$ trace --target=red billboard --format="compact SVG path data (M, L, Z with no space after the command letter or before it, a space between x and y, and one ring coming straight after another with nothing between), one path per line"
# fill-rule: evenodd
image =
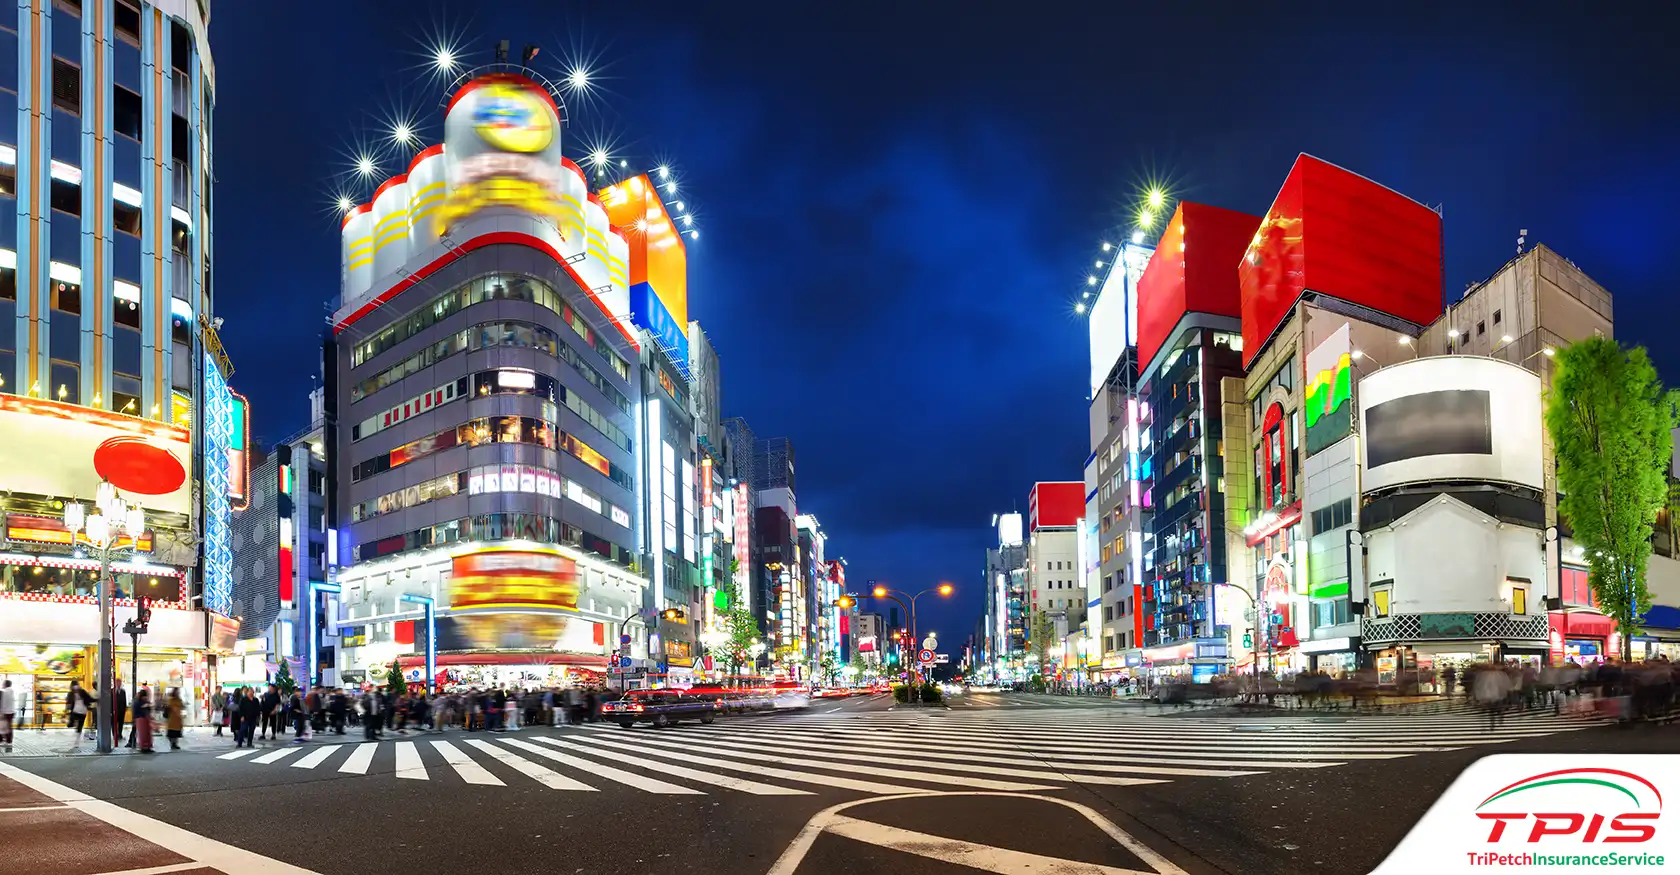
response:
M1442 233L1440 216L1428 207L1361 176L1303 153L1298 159L1258 229L1238 259L1246 368L1286 318L1303 292L1310 291L1355 303L1423 326L1442 314Z
M1031 529L1035 531L1041 528L1074 527L1083 516L1085 507L1083 482L1078 481L1066 482L1041 482L1035 483L1029 496L1029 517Z
M1146 369L1186 312L1199 312L1235 318L1242 315L1242 295L1233 266L1244 255L1261 220L1257 216L1202 204L1181 202L1170 220L1138 284L1138 319L1137 342L1140 362Z

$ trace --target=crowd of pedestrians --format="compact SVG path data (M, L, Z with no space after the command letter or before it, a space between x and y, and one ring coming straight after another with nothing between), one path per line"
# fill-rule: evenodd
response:
M1468 667L1459 678L1450 672L1444 677L1447 696L1462 694L1488 712L1490 726L1497 725L1508 711L1549 708L1555 713L1597 714L1621 720L1648 719L1664 715L1676 707L1676 691L1680 689L1680 665L1661 657L1639 663L1612 659L1582 665L1570 660L1560 665L1540 667L1512 662L1499 666L1484 663Z

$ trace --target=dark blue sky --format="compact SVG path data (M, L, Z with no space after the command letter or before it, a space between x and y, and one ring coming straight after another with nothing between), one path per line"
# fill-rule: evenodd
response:
M1023 507L1034 479L1078 479L1087 450L1085 330L1070 310L1104 233L1126 219L1146 178L1167 176L1177 196L1255 213L1265 211L1297 152L1311 152L1445 210L1447 291L1486 277L1512 254L1519 227L1571 259L1614 293L1620 339L1650 345L1661 372L1677 379L1674 248L1680 237L1680 61L1660 21L1610 5L1406 4L1406 14L1348 16L1233 4L852 3L811 10L805 4L478 2L357 1L334 4L331 16L278 14L276 4L215 4L218 315L260 438L271 442L305 423L326 301L337 293L340 240L329 205L353 142L377 138L379 116L406 105L434 138L441 88L423 85L421 42L441 29L461 36L472 60L485 61L495 38L542 45L537 67L554 71L579 48L596 55L605 91L571 111L574 134L615 134L633 165L670 161L703 231L690 250L690 312L708 329L723 359L725 413L745 416L760 436L789 435L797 445L800 508L819 515L854 579L879 578L910 589L953 580L960 597L922 621L959 641L978 616L990 512Z

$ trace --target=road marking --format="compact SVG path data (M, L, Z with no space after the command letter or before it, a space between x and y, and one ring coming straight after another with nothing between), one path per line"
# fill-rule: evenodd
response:
M642 776L549 749L517 739L501 738L503 743L588 773L649 792L679 795L705 795L702 791ZM535 740L556 746L562 746L558 740L536 735Z
M855 800L834 805L812 817L773 865L767 875L794 875L819 835L831 830L848 838L1004 875L1022 872L1043 872L1058 875L1189 875L1183 870L1086 805L1068 800L1042 795L981 792L923 792L871 799ZM848 817L841 812L863 805L906 798L933 799L960 796L976 796L1039 800L1054 803L1076 811L1152 869L1148 871L1131 870L1026 853L909 831Z
M314 769L334 753L339 745L321 747L312 751L302 758L290 765L295 768Z
M61 804L54 804L52 805L18 806L14 807L0 807L0 813L27 812L62 809L68 807Z
M829 787L836 787L874 794L915 794L918 788L857 780L836 776L797 772L773 767L756 762L741 763L718 756L702 757L676 751L656 750L640 751L649 756L736 771L748 772L757 775Z
M809 757L838 760L845 764L824 767L854 770L849 764L860 762L1022 778L1039 781L1066 781L1123 786L1161 783L1155 780L1135 778L1107 778L1096 776L1077 776L1061 773L1059 764L1027 759L1013 759L917 750L917 758L884 755L872 750L860 751L849 743L844 751L808 750L767 741L754 745L713 740L709 744L743 751L743 755L755 754L761 750L801 753ZM988 781L937 776L928 777L926 772L900 772L896 774L911 780L995 789L1007 789L995 787L986 788ZM1003 768L996 764L1047 766L1058 769L1056 773L1035 769ZM1105 771L1174 774L1178 772L1150 772L1146 770L1115 768ZM1194 771L1190 774L1212 776L1232 776L1228 773ZM706 742L696 742L693 747L705 749ZM989 767L970 763L993 763ZM1258 772L1234 773L1248 776Z
M256 763L269 764L274 763L289 756L294 753L298 752L299 749L295 747L283 747L271 751L261 756L254 758L251 762Z
M355 746L347 760L337 770L342 773L367 774L373 756L378 746L378 742L363 742Z
M433 740L431 744L464 781L470 784L480 785L505 786L503 782L451 743L441 740Z
M602 740L592 740L587 743L574 739L568 739L567 743L599 756L626 764L699 782L756 795L811 795L809 791L772 785L710 773L670 764L651 761L608 750L589 750L596 745L614 748L634 749L619 744Z
M419 756L416 745L412 742L396 742L394 746L396 755L396 777L405 779L420 780L430 780L427 772Z
M174 864L138 869L128 869L103 873L101 875L164 875L168 873L205 868L203 863L195 862L185 862L187 863Z
M982 778L941 775L923 772L907 773L903 768L886 768L857 764L862 761L878 761L870 758L856 757L840 757L844 762L825 762L812 758L790 757L766 753L754 747L723 742L712 742L716 746L736 749L740 752L711 750L720 755L732 755L756 762L841 771L851 774L871 775L902 780L1004 791L1016 791L1058 789L1051 786L992 780ZM679 749L692 750L705 747L704 743L685 743ZM666 747L672 745L645 739L647 745ZM913 760L899 760L899 764L922 765ZM998 770L980 770L984 772L1002 773Z
M580 782L482 740L469 738L465 743L552 789L561 790L595 791L596 788Z
M833 708L829 709L825 712L830 714L835 713L842 710L842 708L837 706Z
M212 868L227 872L238 872L242 875L317 875L312 871L219 842L90 796L0 761L0 774L81 812L181 856L197 862L195 868Z
M256 749L252 748L241 748L234 751L220 755L216 758L224 760L235 760L256 753Z

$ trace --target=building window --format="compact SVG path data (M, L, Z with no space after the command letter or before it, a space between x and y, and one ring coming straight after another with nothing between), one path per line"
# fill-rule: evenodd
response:
M1512 589L1511 601L1512 605L1512 613L1516 615L1527 615L1527 587L1523 586L1514 586Z
M1476 330L1478 336L1484 335L1486 330L1486 323L1482 321L1478 321Z
M113 222L116 230L138 237L141 233L142 217L142 212L140 208L120 201L113 201Z
M50 184L50 203L52 209L77 217L81 216L82 203L80 185L60 179L52 178Z
M1495 309L1492 319L1494 325L1498 325L1501 324L1502 318L1502 311Z
M113 126L117 133L125 135L137 141L142 139L142 127L143 109L140 95L120 85L114 85L113 110Z
M16 197L16 164L0 164L0 194Z
M16 300L17 286L15 268L0 268L0 300Z
M80 114L80 69L76 65L55 57L52 60L52 102L54 107L71 113Z
M138 7L130 4L127 0L116 0L114 7L114 28L118 36L138 46L140 39L140 13Z
M116 299L112 302L114 306L114 320L115 324L138 330L140 326L140 318L138 302Z
M72 404L79 404L79 369L78 365L53 360L50 371L51 381L50 393L53 399Z
M76 315L81 315L81 289L78 284L59 281L54 284L54 290L53 309Z

